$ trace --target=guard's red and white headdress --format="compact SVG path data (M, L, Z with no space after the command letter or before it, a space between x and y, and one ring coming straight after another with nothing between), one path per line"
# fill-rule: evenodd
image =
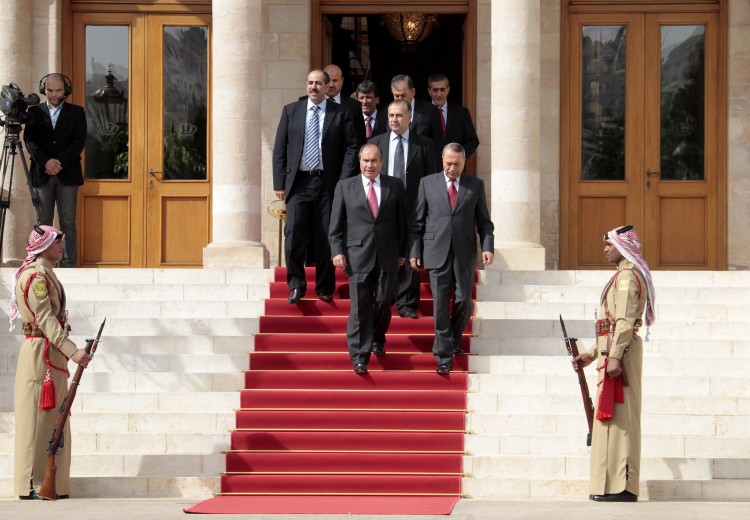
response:
M641 252L641 246L638 234L634 231L632 226L624 226L610 231L605 235L604 239L616 247L623 257L634 264L642 274L647 287L647 304L645 314L645 322L648 327L655 321L654 307L655 301L655 293L651 273L647 263Z
M10 330L14 330L14 323L19 314L16 295L16 285L23 270L36 259L38 255L47 249L53 244L62 240L64 236L59 230L51 226L43 225L35 225L29 236L27 249L27 257L19 268L15 273L11 290L11 300L10 305L11 309L10 318Z

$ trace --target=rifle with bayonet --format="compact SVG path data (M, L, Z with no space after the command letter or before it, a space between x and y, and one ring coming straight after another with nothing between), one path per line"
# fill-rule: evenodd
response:
M67 394L59 409L60 414L49 441L47 452L48 454L48 461L43 481L40 490L38 494L40 498L48 500L57 500L56 485L56 465L55 460L58 449L64 445L64 439L63 435L65 426L85 368L79 365L76 371ZM95 339L87 339L85 349L86 353L93 358L99 342L106 321L106 317L101 324L97 335Z
M589 388L587 384L583 366L579 366L576 371L579 383L588 425L587 446L591 446L591 439L594 415L594 409L592 400L590 396ZM574 360L579 354L576 338L568 337L562 316L560 314L560 321L567 352Z

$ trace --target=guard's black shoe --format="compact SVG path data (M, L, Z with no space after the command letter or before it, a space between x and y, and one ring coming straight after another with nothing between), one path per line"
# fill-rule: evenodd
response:
M594 495L592 496L592 500L599 502L637 502L638 496L626 490L616 494Z
M32 489L29 493L28 495L20 496L19 497L20 500L35 500L40 499L40 498L36 491Z
M299 289L292 289L289 296L288 300L288 304L298 304L301 299L303 295L302 291Z

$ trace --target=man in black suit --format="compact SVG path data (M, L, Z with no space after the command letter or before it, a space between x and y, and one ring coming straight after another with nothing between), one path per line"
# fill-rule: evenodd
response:
M366 135L364 119L361 116L361 105L359 101L347 96L342 96L341 92L343 85L343 77L341 68L333 64L329 64L323 70L329 75L329 82L326 87L326 96L328 101L332 101L341 105L350 111L353 120L356 133L357 148L361 147L366 141Z
M87 126L84 108L65 101L72 91L72 86L66 77L58 73L52 73L43 78L40 84L40 92L47 97L47 103L34 106L29 110L34 116L34 123L27 124L24 131L24 141L31 157L32 182L38 189L41 205L39 218L42 225L52 226L56 205L61 229L66 237L65 251L60 267L75 267L77 262L77 245L76 220L78 187L84 183L81 165L81 154L84 148L87 134Z
M434 304L435 339L433 345L433 352L438 364L437 372L442 374L450 372L453 366L453 356L466 354L460 347L462 333L469 321L473 310L472 289L477 263L477 232L479 233L483 265L488 266L494 261L494 226L489 217L483 180L467 175L461 175L465 165L465 153L463 147L456 143L449 143L443 150L443 171L426 177L420 182L416 214L411 226L410 240L411 244L410 263L414 270L423 265L428 271ZM451 303L451 293L453 289L455 294Z
M388 120L387 111L378 109L378 104L380 103L379 90L377 84L370 80L363 80L358 86L356 91L357 97L361 105L362 115L365 125L366 138L368 140L372 137L388 132Z
M447 102L447 98L450 91L449 79L443 74L434 74L428 77L428 92L434 105L439 110L433 111L432 126L433 140L437 154L436 161L441 161L440 154L445 145L449 143L460 143L466 151L466 158L471 157L477 149L479 142L469 111L463 106Z
M330 207L334 189L339 179L356 175L356 139L351 113L336 103L326 102L325 91L330 78L323 70L312 70L307 77L307 97L285 106L282 111L273 151L273 187L278 198L286 201L285 250L288 286L290 290L289 304L297 304L306 293L306 283L304 269L306 249L310 240L314 240L316 255L316 292L321 300L328 301L332 299L335 282L327 235L330 218Z
M410 103L412 110L412 120L410 125L410 129L418 134L428 138L433 139L433 116L435 112L435 107L429 102L417 99L415 97L416 90L412 78L407 75L397 75L391 79L391 90L394 100L403 99Z
M389 133L372 138L369 142L378 146L383 157L382 174L401 179L405 183L407 210L410 220L416 208L417 194L420 180L425 176L433 173L437 170L434 160L433 144L431 140L408 129L411 118L411 105L402 99L393 101L388 107ZM418 318L417 311L419 304L419 271L413 270L405 264L399 270L398 294L396 300L396 308L399 315L405 318Z
M337 186L334 195L329 234L333 265L346 271L349 276L351 307L347 327L347 343L355 373L365 374L371 353L384 356L385 335L391 320L391 300L397 277L397 269L405 262L407 239L405 193L403 183L395 179L381 174L382 158L379 147L367 143L361 149L359 155L362 175L340 181Z

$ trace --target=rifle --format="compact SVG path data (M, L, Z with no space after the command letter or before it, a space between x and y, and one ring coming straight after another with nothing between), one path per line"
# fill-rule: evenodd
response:
M63 439L64 428L72 406L85 367L79 365L76 371L67 394L59 409L60 414L49 441L47 452L48 454L48 460L46 470L40 490L38 494L40 498L47 500L57 500L56 487L56 469L55 458L59 447L64 446L64 437ZM85 348L86 352L89 356L93 357L98 345L106 320L106 317L101 324L96 339L87 339Z
M581 391L582 398L588 424L588 432L586 445L591 447L591 438L593 425L594 413L593 403L589 391L584 371L582 365L576 370ZM577 345L577 339L568 337L562 316L560 314L560 321L565 342L568 354L573 358L577 357L579 353Z

